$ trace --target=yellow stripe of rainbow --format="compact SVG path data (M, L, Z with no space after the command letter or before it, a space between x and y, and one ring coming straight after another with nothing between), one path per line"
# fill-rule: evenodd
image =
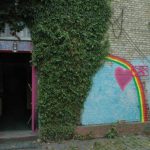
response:
M138 98L140 106L140 119L142 123L146 122L147 120L147 112L146 103L144 91L142 84L137 72L131 64L127 61L123 59L116 56L110 55L105 58L109 61L111 61L117 63L123 67L131 71L133 76L134 82L137 90Z

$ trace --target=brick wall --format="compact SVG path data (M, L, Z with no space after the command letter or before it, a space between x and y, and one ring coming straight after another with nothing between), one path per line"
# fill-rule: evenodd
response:
M111 53L117 56L119 56L131 62L137 59L144 60L143 62L150 65L150 5L150 0L113 0L112 3L112 14L111 25L109 30L110 50ZM145 86L145 93L147 101L148 102L150 98L149 86ZM145 77L141 77L142 82L144 83L143 86L146 82L148 85L150 80L150 75ZM149 57L148 60L144 57ZM149 106L150 108L150 103ZM149 118L150 120L150 115Z
M117 123L119 124L111 125L103 125L95 126L97 125L93 126L78 126L75 131L75 134L78 135L82 135L85 139L88 138L95 138L104 137L112 127L115 128L118 133L119 136L128 135L132 135L136 134L137 136L137 134L142 135L140 134L144 135L147 134L145 135L150 135L150 127L148 123L143 124L141 123ZM80 137L82 136L78 136L76 137Z
M142 54L146 55L150 55L150 24L149 26L150 20L150 0L113 0L112 5L112 13L113 13L111 21L111 27L109 31L110 42L111 46L111 52L115 55L121 56L122 57L128 60L141 57ZM141 51L143 52L141 54L140 50Z

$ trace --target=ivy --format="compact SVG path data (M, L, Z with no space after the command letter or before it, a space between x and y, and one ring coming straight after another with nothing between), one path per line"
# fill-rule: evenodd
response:
M68 139L73 137L75 127L80 124L80 118L82 111L84 102L91 86L91 78L98 69L104 63L104 58L108 53L109 44L108 41L107 32L109 25L108 23L111 15L110 0L44 0L39 2L39 4L34 7L32 23L27 19L27 24L31 24L30 26L33 44L34 44L33 59L33 64L37 67L38 71L39 86L38 87L38 103L39 125L40 135L43 140L51 139L53 140L64 139Z
M36 11L37 9L35 8L40 7L41 1L42 0L3 0L5 1L0 1L0 31L3 31L4 27L6 23L9 24L11 31L15 32L19 32L20 31L26 26L32 26L34 21L34 17L35 17L37 12Z
M32 37L34 45L33 60L34 64L38 67L39 77L39 93L38 108L40 124L40 129L41 137L45 139L62 139L72 138L75 126L80 124L80 116L82 112L84 102L91 86L91 78L93 75L103 63L103 59L108 53L108 46L109 46L106 34L108 27L108 22L111 14L110 5L110 1L106 0L47 0L39 10L35 21L35 25L32 30Z

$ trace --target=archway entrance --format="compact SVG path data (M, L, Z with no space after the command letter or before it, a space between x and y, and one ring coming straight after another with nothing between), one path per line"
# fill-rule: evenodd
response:
M0 131L21 130L27 130L31 129L35 130L32 124L33 122L31 118L32 115L32 78L32 67L30 63L31 57L31 53L0 53Z

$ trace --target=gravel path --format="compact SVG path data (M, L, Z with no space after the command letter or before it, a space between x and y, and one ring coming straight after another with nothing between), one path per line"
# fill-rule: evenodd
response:
M83 141L79 140L75 140L65 141L58 143L51 142L47 143L40 143L37 141L26 141L6 142L0 143L0 150L150 150L150 137L142 136L131 136L127 137L123 136L125 137L118 137L114 139L108 139L104 138L89 140L85 140Z

